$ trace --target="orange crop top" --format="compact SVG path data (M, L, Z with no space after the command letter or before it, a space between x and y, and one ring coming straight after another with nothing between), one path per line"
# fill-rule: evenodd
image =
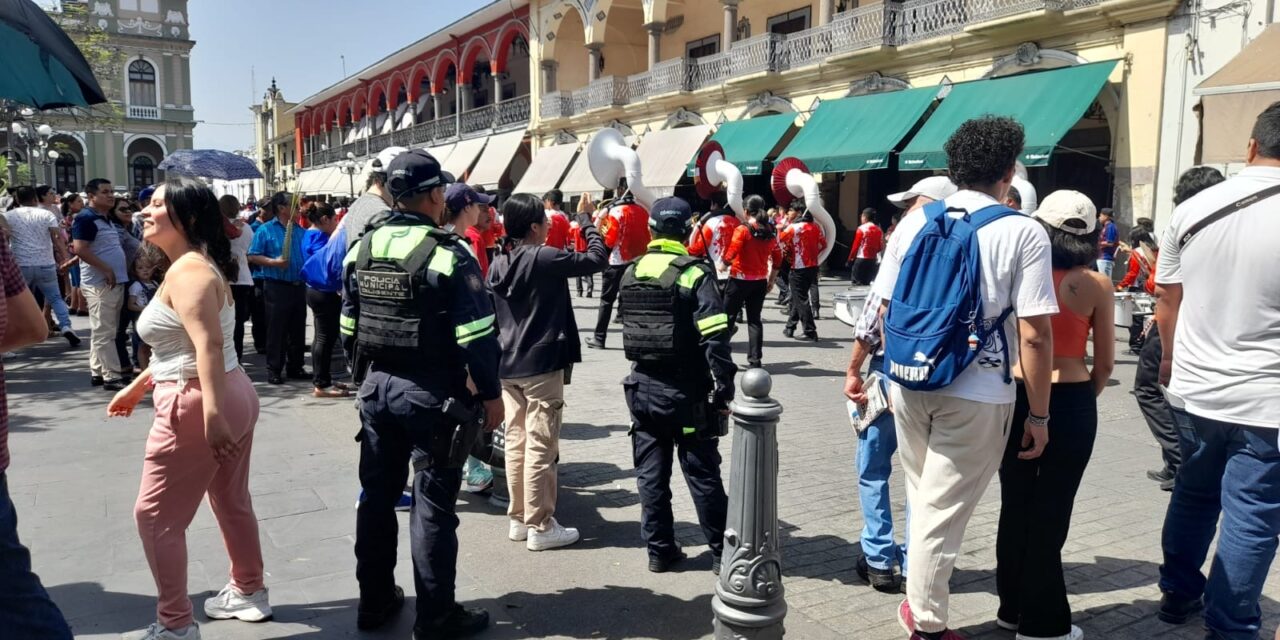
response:
M1079 315L1071 310L1061 303L1059 291L1063 280L1070 271L1054 269L1053 273L1054 291L1059 300L1060 311L1051 318L1053 337L1053 357L1085 359L1087 344L1092 327L1092 318Z

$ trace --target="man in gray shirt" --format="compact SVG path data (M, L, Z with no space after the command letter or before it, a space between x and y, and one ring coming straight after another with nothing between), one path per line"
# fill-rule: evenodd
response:
M91 384L104 386L107 391L117 391L123 388L126 373L115 348L114 340L117 332L125 297L125 288L128 278L125 250L121 235L125 230L109 218L115 203L115 194L111 183L104 179L93 179L86 184L87 206L74 220L72 228L73 247L80 260L81 287L89 307L91 336L90 349Z

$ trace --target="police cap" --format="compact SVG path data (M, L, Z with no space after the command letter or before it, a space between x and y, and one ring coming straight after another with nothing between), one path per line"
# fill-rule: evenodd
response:
M413 150L402 153L394 158L387 169L388 180L387 185L390 194L395 201L401 201L413 195L439 187L444 187L453 182L453 176L443 170L439 162L430 154L424 150Z
M650 209L650 227L656 233L666 235L682 235L688 232L692 218L692 211L690 205L683 199L676 197L666 197L656 201Z

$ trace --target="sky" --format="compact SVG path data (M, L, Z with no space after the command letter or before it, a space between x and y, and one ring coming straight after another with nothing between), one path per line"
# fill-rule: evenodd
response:
M194 147L232 151L253 146L250 105L259 102L274 76L287 101L297 102L343 79L343 55L347 74L354 75L367 66L488 4L491 0L189 0L190 35L196 43L191 54L192 101L198 123L194 135Z

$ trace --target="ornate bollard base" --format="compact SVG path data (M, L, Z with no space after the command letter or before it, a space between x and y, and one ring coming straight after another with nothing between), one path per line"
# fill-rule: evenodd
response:
M780 601L768 606L753 610L732 608L717 597L713 597L712 604L714 616L714 639L719 640L781 640L785 634L783 621L787 608L785 602Z

